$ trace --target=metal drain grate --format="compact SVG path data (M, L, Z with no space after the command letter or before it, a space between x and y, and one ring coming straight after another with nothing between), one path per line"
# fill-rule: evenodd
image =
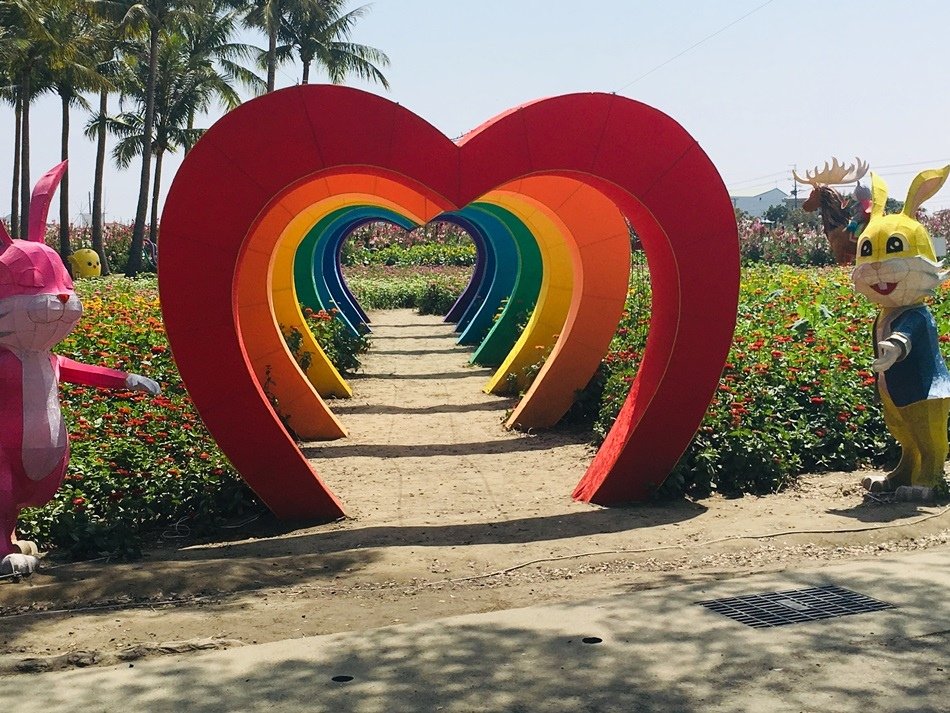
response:
M820 587L701 601L697 604L754 628L772 627L890 609L895 606L837 586Z

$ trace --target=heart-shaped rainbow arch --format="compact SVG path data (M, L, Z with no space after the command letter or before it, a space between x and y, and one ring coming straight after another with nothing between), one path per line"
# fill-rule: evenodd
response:
M444 216L467 227L481 250L471 283L448 317L459 322L462 340L485 331L485 314L494 314L492 284L534 303L531 320L519 337L508 326L479 341L474 358L501 364L486 389L491 391L536 355L535 345L552 347L544 367L508 421L509 427L546 427L556 423L602 359L621 314L626 294L630 255L629 220L641 240L650 268L653 305L647 346L631 391L614 425L574 493L574 498L605 504L643 499L662 483L690 441L715 390L730 344L735 323L739 278L738 239L732 204L715 168L693 138L671 118L639 102L608 94L573 94L536 101L501 114L455 143L400 105L362 91L335 86L306 85L279 91L249 102L219 120L186 157L170 189L162 219L160 289L166 329L182 377L207 428L242 476L279 518L338 518L344 511L279 420L262 386L266 382L299 437L329 440L346 434L320 395L348 396L350 390L312 341L304 346L318 356L306 374L300 370L281 337L279 325L294 326L308 339L298 302L334 303L355 330L366 320L337 275L339 243L359 221L382 219L413 227ZM512 274L510 255L520 256Z

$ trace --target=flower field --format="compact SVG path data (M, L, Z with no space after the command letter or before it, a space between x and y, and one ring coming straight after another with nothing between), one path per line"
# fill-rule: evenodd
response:
M737 326L733 346L716 393L699 430L666 488L702 497L715 489L729 494L773 492L799 473L893 465L900 450L887 431L875 395L871 331L876 307L852 290L849 269L836 267L813 269L759 265L743 268ZM600 405L593 429L600 439L605 435L622 404L645 345L648 311L632 308L630 303L604 362L602 374L585 398ZM942 342L950 341L950 288L942 288L933 306ZM632 290L631 298L644 302L641 293Z
M164 392L155 398L138 392L112 392L66 384L62 385L64 413L70 435L71 461L65 480L54 500L44 507L25 510L20 517L19 536L61 550L78 559L107 553L136 556L144 538L176 525L181 532L201 533L259 507L255 497L223 457L201 423L183 387L168 346L161 319L156 280L115 278L77 281L77 291L83 300L85 313L73 333L56 348L56 352L80 361L145 374L159 381Z
M20 535L79 558L107 553L134 556L143 543L163 534L210 532L228 520L240 519L262 507L215 446L182 386L163 331L155 279L80 280L77 285L86 313L73 334L57 347L57 352L78 360L146 374L160 381L164 393L159 397L63 385L64 410L70 432L72 459L63 487L48 506L26 510L21 516ZM896 460L898 448L886 431L874 394L870 332L875 309L852 291L848 269L753 265L743 268L736 337L723 376L702 425L666 487L667 491L701 497L715 490L728 493L773 491L803 472L885 465ZM635 266L626 311L600 371L582 397L574 415L593 424L594 440L604 437L623 401L644 349L650 312L648 278L644 265ZM468 281L469 268L372 266L345 268L351 287L367 308L424 307L427 294L436 304L431 311L443 312ZM950 340L950 296L944 287L933 305L943 342Z

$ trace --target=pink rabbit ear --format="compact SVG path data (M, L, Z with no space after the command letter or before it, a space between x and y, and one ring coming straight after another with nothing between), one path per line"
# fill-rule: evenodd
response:
M43 175L35 186L31 197L28 232L28 240L35 242L44 242L48 210L51 200L67 168L68 161L63 161Z

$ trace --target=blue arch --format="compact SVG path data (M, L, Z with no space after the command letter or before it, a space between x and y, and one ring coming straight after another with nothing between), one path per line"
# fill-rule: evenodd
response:
M491 328L492 323L504 300L510 296L516 281L520 265L517 247L510 228L497 216L479 209L475 203L459 211L462 216L480 228L494 254L494 263L492 272L487 271L478 292L483 296L480 302L474 300L460 322L458 344L475 345L481 343Z

